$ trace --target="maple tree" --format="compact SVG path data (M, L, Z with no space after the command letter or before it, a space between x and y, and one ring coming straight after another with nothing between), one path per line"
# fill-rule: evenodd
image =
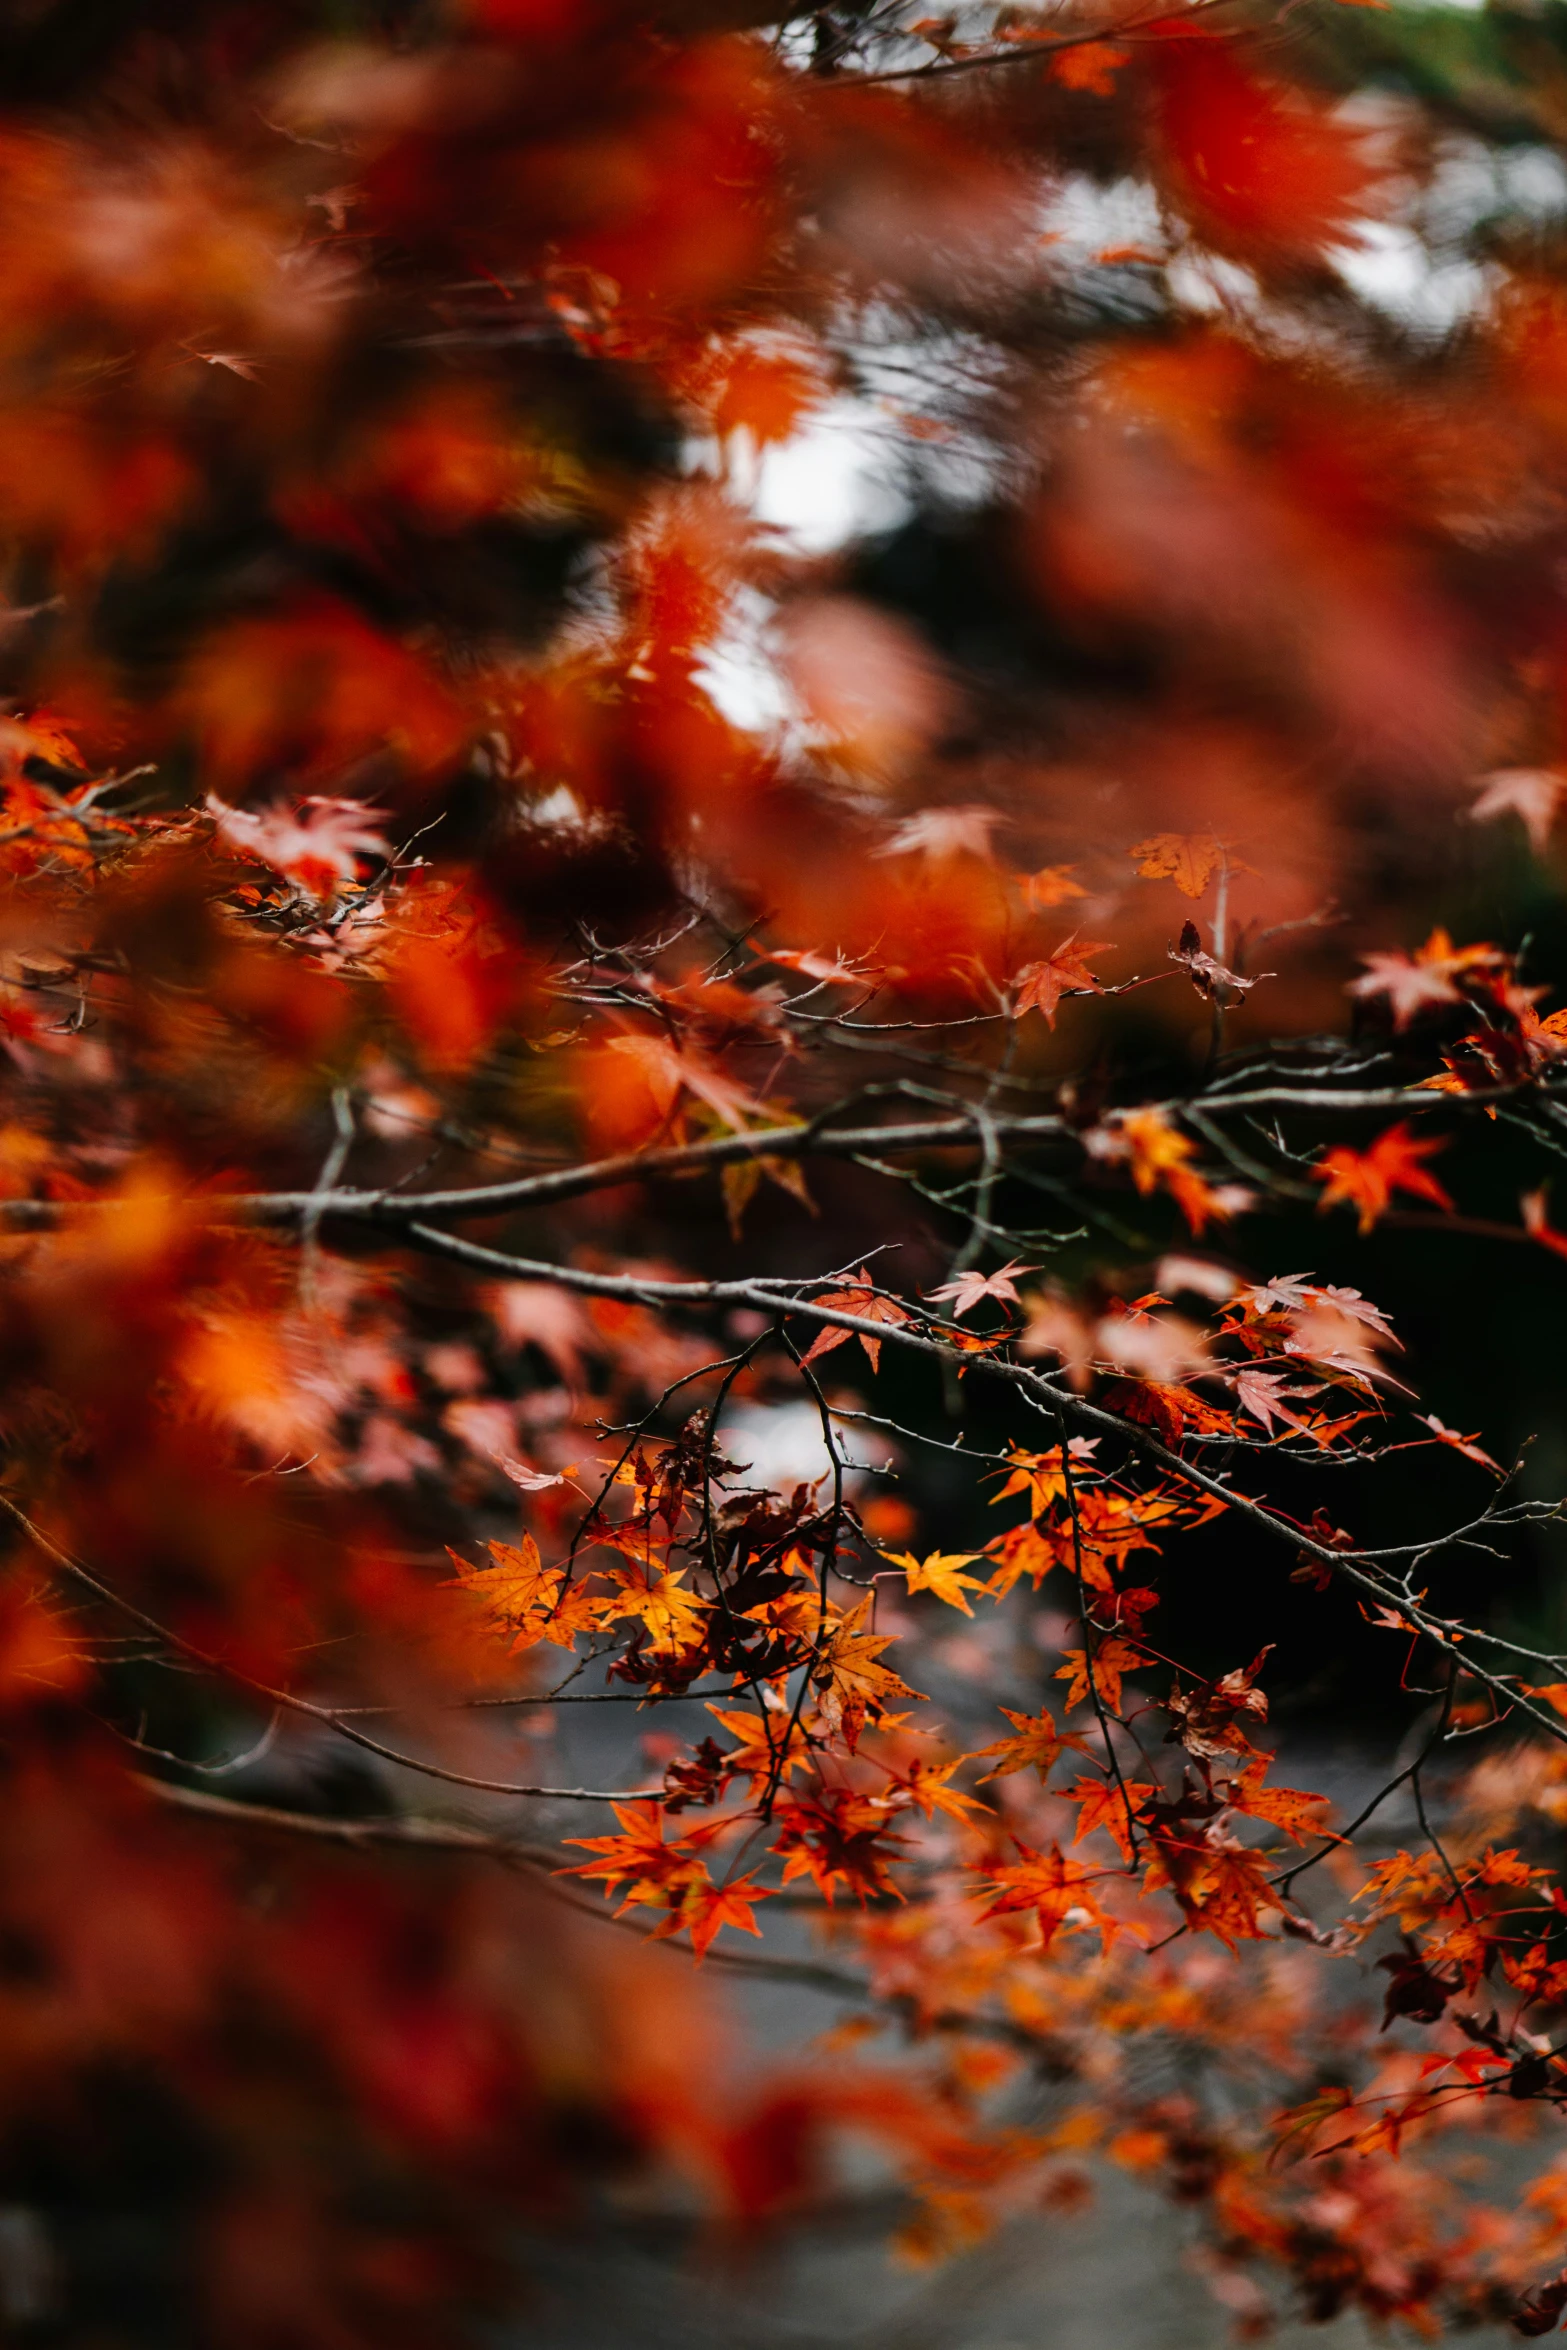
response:
M937 2260L1021 2213L1064 2227L1091 2161L1120 2165L1188 2210L1217 2297L1251 2338L1278 2312L1544 2334L1567 2313L1567 1651L1546 1589L1563 1502L1544 1342L1566 1245L1548 1193L1567 1111L1560 803L1566 782L1567 42L1554 14L1253 5L769 9L750 0L192 0L38 0L0 13L0 1047L0 1705L7 1792L0 1859L0 2319L19 2340L450 2345L515 2312L529 2233L635 2204L750 2240L832 2200L842 2140L868 2142L900 2199L902 2255ZM713 1986L747 1975L831 1998L853 2028L773 2064L721 2055ZM773 519L780 465L851 435L864 499L825 546ZM1366 1743L1352 1801L1304 1779L1349 1677ZM1474 1317L1504 1293L1535 1336L1486 1360Z

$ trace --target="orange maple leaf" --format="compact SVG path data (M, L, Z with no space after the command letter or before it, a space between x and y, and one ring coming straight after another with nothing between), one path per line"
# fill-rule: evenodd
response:
M448 1554L459 1571L454 1582L479 1598L500 1629L512 1634L510 1654L521 1653L543 1641L570 1650L580 1633L595 1626L603 1603L576 1584L568 1584L563 1570L544 1567L535 1538L527 1534L519 1547L490 1542L492 1567L474 1569L453 1550Z
M1114 96L1117 73L1128 61L1132 53L1129 48L1105 41L1093 41L1065 51L1049 61L1049 77L1068 88L1102 97ZM1369 4L1383 4L1383 0L1369 0Z
M1070 991L1103 992L1101 983L1089 968L1086 958L1112 949L1111 942L1079 941L1075 933L1045 958L1022 967L1016 974L1012 1017L1019 1020L1031 1009L1039 1010L1053 1029L1060 996Z
M1264 1785L1269 1758L1257 1755L1226 1788L1226 1798L1231 1809L1281 1828L1295 1843L1324 1832L1324 1814L1329 1808L1329 1799L1323 1795L1294 1788Z
M965 1822L969 1813L984 1809L978 1801L949 1783L968 1758L964 1756L943 1764L916 1759L906 1770L893 1774L892 1785L906 1794L913 1806L928 1820L939 1811L961 1822Z
M1438 927L1414 954L1382 951L1361 956L1366 968L1359 978L1349 983L1346 992L1361 999L1384 994L1391 1004L1395 1028L1401 1031L1420 1010L1463 1000L1455 979L1464 972L1495 961L1496 949L1486 945L1457 949L1447 931Z
M1436 1441L1475 1463L1485 1467L1500 1477L1503 1473L1500 1465L1478 1442L1478 1433L1467 1435L1444 1424L1437 1415L1414 1414L1415 1418L1432 1431Z
M896 1554L884 1553L891 1565L903 1568L909 1592L929 1591L947 1604L971 1616L974 1611L965 1593L989 1588L984 1581L959 1571L979 1555L974 1553L952 1554L930 1553L922 1563L911 1554Z
M1312 1171L1316 1179L1327 1184L1318 1208L1323 1211L1343 1200L1358 1207L1360 1233L1368 1233L1389 1205L1394 1190L1429 1200L1444 1210L1453 1210L1454 1201L1421 1163L1447 1146L1442 1138L1416 1138L1407 1122L1400 1122L1380 1135L1364 1155L1342 1145L1330 1148Z
M712 421L720 436L744 429L760 447L787 440L826 396L827 388L821 369L808 349L750 341L725 353L718 369L719 380L711 400Z
M1211 1931L1232 1950L1240 1939L1263 1939L1262 1912L1284 1906L1268 1881L1263 1855L1210 1832L1208 1836L1191 1839L1156 1833L1144 1880L1149 1892L1168 1887L1191 1928Z
M1018 1294L1011 1276L1039 1269L1014 1259L988 1276L973 1268L964 1270L927 1293L931 1303L952 1304L954 1318L960 1318L970 1312L981 1302L987 1300L1005 1305L1019 1303Z
M1128 1421L1152 1427L1172 1448L1178 1445L1188 1426L1200 1434L1232 1432L1234 1417L1208 1404L1183 1384L1153 1380L1131 1380L1119 1383L1105 1400Z
M1312 2138L1327 2121L1340 2119L1354 2103L1354 2092L1346 2086L1335 2085L1317 2091L1307 2101L1278 2113L1272 2125L1273 2142L1268 2159L1268 2168L1299 2161L1308 2149Z
M1084 1776L1062 1793L1065 1800L1079 1805L1078 1823L1073 1839L1075 1844L1101 1828L1110 1834L1124 1860L1133 1858L1132 1824L1142 1804L1159 1791L1151 1784L1129 1782L1124 1788L1114 1777L1096 1778Z
M1163 188L1202 242L1233 259L1318 258L1329 245L1346 240L1378 199L1386 175L1364 129L1297 87L1257 72L1238 43L1173 39L1156 44L1151 59L1161 137Z
M205 805L219 837L236 849L268 864L309 894L325 899L355 880L360 857L391 855L389 844L373 826L385 812L352 800L315 796L304 799L295 811L281 803L261 813L231 806L209 794Z
M822 1294L815 1304L853 1314L862 1320L896 1326L908 1323L913 1316L894 1299L878 1295L871 1285L868 1271L862 1267L855 1286ZM851 1337L858 1337L875 1373L879 1368L881 1340L867 1333L851 1331L835 1324L822 1327L802 1360L802 1367L846 1342Z
M656 1104L660 1118L667 1122L672 1116L683 1091L692 1094L735 1132L744 1132L751 1118L763 1111L757 1098L702 1058L680 1050L663 1038L637 1034L612 1038L605 1049L632 1062Z
M1032 1514L1038 1515L1066 1493L1066 1478L1061 1449L1059 1445L1041 1453L1030 1453L1014 1445L1005 1458L1010 1475L992 1498L993 1504L1025 1492L1029 1494ZM1076 1464L1079 1477L1092 1466L1092 1457L1101 1439L1076 1437L1070 1440L1068 1458Z
M1102 1156L1128 1158L1136 1189L1145 1195L1163 1187L1175 1198L1194 1233L1200 1234L1210 1219L1228 1217L1233 1207L1189 1163L1196 1153L1195 1143L1171 1125L1158 1109L1148 1108L1127 1113L1111 1127L1098 1129L1087 1138L1089 1148Z
M698 1961L704 1958L714 1938L725 1924L761 1937L753 1914L755 1902L772 1897L772 1889L759 1885L750 1877L727 1884L706 1884L690 1888L683 1897L674 1931L685 1926L690 1932L693 1949Z
M987 1864L981 1872L996 1890L983 1916L991 1917L1033 1910L1038 1922L1043 1950L1049 1950L1063 1925L1099 1925L1102 1933L1114 1933L1113 1923L1106 1919L1089 1886L1101 1873L1088 1864L1067 1860L1056 1843L1044 1854L1014 1838L1020 1858L1015 1864Z
M1053 1527L1044 1528L1027 1519L986 1545L986 1554L1001 1560L988 1585L991 1595L998 1600L1006 1597L1023 1574L1027 1573L1037 1591L1045 1575L1058 1565L1069 1564L1072 1554L1070 1534Z
M784 1861L783 1878L785 1885L807 1874L831 1906L839 1883L847 1885L862 1903L870 1897L897 1893L887 1870L905 1840L895 1833L899 1813L886 1799L843 1788L827 1788L814 1795L788 1798L779 1810L781 1828L772 1848Z
M892 1699L917 1696L890 1667L879 1662L882 1652L892 1643L892 1634L873 1634L864 1629L871 1605L869 1596L852 1613L842 1616L824 1633L809 1675L820 1695L830 1726L840 1729L851 1752L856 1746L867 1715L878 1716Z
M566 1839L567 1843L599 1855L598 1859L564 1868L554 1873L602 1881L606 1893L612 1893L624 1882L631 1887L617 1914L632 1906L660 1905L672 1888L707 1877L705 1866L695 1854L682 1848L682 1839L664 1839L665 1817L661 1805L651 1800L611 1806L622 1832L618 1835Z
M1075 867L1068 865L1055 865L1042 868L1035 872L1018 876L1019 885L1026 903L1035 911L1044 911L1075 898L1084 897L1088 892L1073 878Z
M1141 1651L1115 1635L1101 1639L1090 1662L1085 1649L1064 1650L1064 1661L1054 1677L1069 1682L1065 1703L1068 1712L1090 1702L1096 1690L1101 1705L1108 1714L1118 1715L1122 1706L1122 1675L1144 1663Z
M712 1821L683 1837L665 1838L665 1817L657 1802L640 1802L612 1807L623 1832L618 1835L566 1840L600 1857L559 1870L555 1874L601 1880L607 1895L624 1883L628 1888L616 1915L634 1906L664 1908L666 1915L650 1936L657 1941L689 1928L697 1958L702 1958L721 1926L728 1924L758 1934L752 1911L755 1902L768 1897L768 1890L746 1879L715 1886L694 1843L709 1840L729 1823Z
M1091 1751L1086 1742L1075 1734L1061 1730L1047 1710L1033 1717L1003 1707L998 1710L1013 1724L1016 1735L977 1750L976 1758L999 1755L1005 1758L979 1781L1006 1776L1032 1767L1044 1782L1062 1750L1070 1749L1087 1757Z
M1158 834L1132 847L1130 855L1139 861L1139 877L1154 879L1171 878L1180 893L1192 900L1202 897L1215 868L1227 862L1227 846L1211 833L1185 835L1169 832Z
M726 1772L749 1777L751 1795L775 1781L785 1781L809 1761L809 1746L803 1727L798 1722L768 1721L766 1714L724 1709L710 1703L706 1709L738 1743L735 1749L723 1757Z

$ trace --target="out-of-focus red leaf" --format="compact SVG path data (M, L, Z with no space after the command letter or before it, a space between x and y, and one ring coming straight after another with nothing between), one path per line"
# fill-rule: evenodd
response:
M1325 101L1271 77L1229 42L1171 38L1158 43L1151 56L1166 192L1202 240L1229 257L1263 266L1319 260L1330 246L1352 239L1358 226L1379 205L1382 171L1364 128L1337 116Z

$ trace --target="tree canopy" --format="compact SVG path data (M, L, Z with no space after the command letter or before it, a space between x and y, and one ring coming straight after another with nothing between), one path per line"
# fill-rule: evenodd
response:
M1567 2312L1567 1614L1562 1603L1567 895L1567 10L1259 0L973 0L938 18L868 0L779 15L762 0L11 0L0 15L0 2090L0 2318L20 2342L451 2347L518 2307L521 2232L637 2208L751 2242L833 2202L852 2143L896 2186L901 2256L939 2261L1021 2211L1054 2228L1104 2161L1188 2206L1218 2300L1249 2339L1282 2314L1548 2333ZM837 2030L782 2057L734 2050L716 2021L722 1983L747 1974L828 1994Z

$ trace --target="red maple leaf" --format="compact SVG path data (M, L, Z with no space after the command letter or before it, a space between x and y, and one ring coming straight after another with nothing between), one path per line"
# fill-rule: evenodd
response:
M895 1326L908 1323L913 1317L897 1301L880 1295L872 1288L867 1270L862 1266L856 1286L822 1294L815 1302L821 1306L851 1313L863 1320ZM858 1336L874 1372L879 1369L880 1339L863 1332L855 1332L837 1325L826 1325L818 1333L801 1363L808 1364L843 1344L852 1336Z
M1305 1433L1308 1425L1290 1408L1291 1402L1304 1399L1321 1392L1320 1385L1292 1386L1285 1375L1248 1367L1234 1374L1232 1382L1241 1405L1265 1426L1271 1435L1276 1421Z
M220 837L231 846L265 862L313 896L328 897L357 878L359 856L390 855L388 843L372 826L385 812L351 800L318 796L305 799L295 811L280 803L264 811L241 810L209 795L206 806Z
M1498 1463L1480 1445L1476 1436L1463 1434L1445 1425L1435 1414L1416 1416L1432 1431L1438 1442L1499 1475L1503 1473Z
M1082 941L1074 934L1044 959L1028 964L1015 973L1015 994L1011 1014L1019 1020L1031 1009L1038 1009L1053 1029L1059 999L1067 992L1102 992L1101 983L1088 967L1086 958L1112 949L1110 942Z

